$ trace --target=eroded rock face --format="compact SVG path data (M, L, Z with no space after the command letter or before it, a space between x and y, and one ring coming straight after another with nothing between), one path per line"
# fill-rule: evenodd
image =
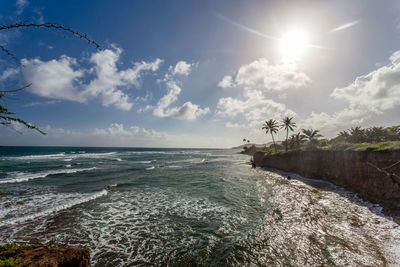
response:
M276 155L265 155L261 152L254 153L254 161L257 166L272 168L298 173L303 176L311 178L323 179L344 187L359 194L365 199L383 206L392 210L400 211L400 151L364 151L360 152L354 151L299 151Z
M29 250L25 250L22 255L23 261L16 266L37 267L86 267L90 266L90 250L83 248L54 248L40 247L35 249Z
M257 150L256 146L252 145L253 146L244 148L244 150L240 152L240 154L244 154L252 156L257 152Z

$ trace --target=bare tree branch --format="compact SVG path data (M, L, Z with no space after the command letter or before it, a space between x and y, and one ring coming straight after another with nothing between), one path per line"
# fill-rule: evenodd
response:
M7 25L2 25L0 26L0 30L8 30L22 28L35 28L37 29L42 28L51 29L59 31L63 31L68 32L77 37L86 40L90 45L94 45L97 49L101 49L99 44L93 40L89 38L86 34L81 33L70 28L64 26L57 23L51 22L40 23L20 22L19 22Z
M23 90L31 86L33 84L31 83L29 84L24 86L20 88L12 90L0 91L0 93L4 93L5 94L19 91Z
M9 56L14 60L20 65L21 65L21 63L19 59L10 51L4 47L5 46L0 45L0 50L1 50Z

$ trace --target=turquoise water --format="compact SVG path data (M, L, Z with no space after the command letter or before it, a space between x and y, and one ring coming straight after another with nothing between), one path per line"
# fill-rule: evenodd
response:
M12 148L0 148L0 189L7 194L0 201L0 239L4 242L37 239L43 242L51 240L89 247L92 254L92 263L96 266L146 266L150 264L165 266L245 266L320 265L341 266L346 265L399 266L400 231L398 225L380 213L380 207L364 201L354 194L322 181L315 181L291 174L293 180L286 179L287 174L255 169L246 164L248 156L238 154L236 150L109 148L64 148L16 147Z

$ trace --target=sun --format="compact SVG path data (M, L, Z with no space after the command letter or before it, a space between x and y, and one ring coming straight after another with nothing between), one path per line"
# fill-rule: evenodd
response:
M296 61L300 59L305 53L310 44L307 32L303 30L299 29L294 29L283 34L279 40L279 50L282 56L283 60L288 61Z

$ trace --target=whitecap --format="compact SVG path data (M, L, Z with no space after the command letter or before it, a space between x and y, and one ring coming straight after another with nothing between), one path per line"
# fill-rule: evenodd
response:
M9 177L0 180L0 184L25 182L34 179L47 177L48 175L63 174L75 173L77 172L88 171L96 169L96 167L92 167L90 168L85 168L69 169L65 169L51 170L34 173L16 172L11 172Z
M154 162L152 161L134 161L135 163L144 164L148 164Z
M55 159L59 159L65 157L65 153L63 152L55 154L35 155L19 156L6 157L8 158L6 159L17 160L42 160Z
M100 191L95 193L87 194L77 194L69 195L69 199L60 205L38 212L34 214L24 216L7 220L0 222L0 226L13 224L22 223L26 221L36 219L36 218L45 216L63 210L68 209L72 207L83 203L88 202L107 195L108 194L107 190L104 189ZM76 195L83 196L79 198L77 198L77 197Z

